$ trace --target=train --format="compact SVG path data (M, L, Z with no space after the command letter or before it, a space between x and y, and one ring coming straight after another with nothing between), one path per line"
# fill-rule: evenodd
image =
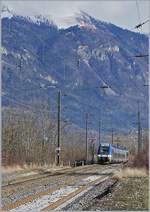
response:
M109 163L122 162L126 162L128 160L128 156L129 152L127 148L126 147L122 147L117 145L113 145L108 143L101 143L99 146L97 154L97 162L100 163Z

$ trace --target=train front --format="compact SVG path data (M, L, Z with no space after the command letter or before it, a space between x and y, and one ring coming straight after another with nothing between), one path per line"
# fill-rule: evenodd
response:
M111 162L111 154L112 156L111 151L111 145L107 143L101 143L99 147L97 157L98 163Z

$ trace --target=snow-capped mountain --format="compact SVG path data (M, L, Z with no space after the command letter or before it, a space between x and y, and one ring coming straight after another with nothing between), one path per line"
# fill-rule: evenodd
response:
M11 19L14 15L12 11L10 11L8 7L4 6L3 6L1 10L1 19L4 18L6 18Z
M18 16L22 19L25 19L29 21L30 22L40 25L43 23L47 25L51 25L55 23L48 17L42 15L28 16L24 16L26 17L21 16L17 15L14 11L10 10L8 7L4 6L2 6L1 13L1 19L8 18L6 19L10 19L16 16L16 17Z
M52 21L42 17L35 18L35 20L30 17L23 17L15 15L8 15L11 11L4 9L2 16L2 67L3 105L13 104L15 106L21 102L31 104L31 99L38 99L48 101L52 109L56 110L56 90L60 89L69 95L63 99L63 107L67 106L69 108L62 115L78 125L84 127L84 112L92 112L93 125L96 130L100 110L105 128L115 127L124 129L134 127L136 122L137 100L141 102L141 109L143 126L147 128L148 100L148 89L143 85L148 83L148 57L136 58L134 55L147 54L148 50L148 37L142 34L132 32L121 28L109 23L102 22L83 12L77 18L79 24L65 29L59 29ZM102 89L97 88L103 86L108 86L108 88Z

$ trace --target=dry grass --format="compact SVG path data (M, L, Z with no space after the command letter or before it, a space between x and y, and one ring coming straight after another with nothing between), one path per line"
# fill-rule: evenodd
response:
M2 173L5 174L12 174L16 172L22 172L26 171L24 172L40 171L52 171L59 170L65 168L70 168L69 163L68 166L63 166L63 164L59 166L57 166L54 164L43 164L45 165L38 164L40 165L35 164L31 164L29 165L25 164L21 166L19 165L9 166L3 167L2 165Z
M148 208L148 182L148 174L147 177L130 177L121 179L115 188L114 188L112 193L105 198L102 198L98 203L99 209L97 206L96 208L101 210L99 211L149 211ZM127 171L126 169L127 176L128 174L130 175L141 176L141 169L140 172L136 170L132 171ZM93 212L96 209L94 208Z
M4 174L8 174L18 171L22 171L23 169L24 168L18 165L15 166L9 166L3 167L2 165L2 173Z
M116 172L113 177L119 179L131 177L135 178L133 177L147 177L148 175L147 170L144 168L139 168L141 169L135 168L126 168L124 169L123 169L119 171Z

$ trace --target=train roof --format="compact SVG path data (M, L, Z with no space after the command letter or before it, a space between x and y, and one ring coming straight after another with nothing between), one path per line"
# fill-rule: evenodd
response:
M110 145L114 148L117 149L129 151L128 150L126 147L114 145Z
M110 144L108 143L100 143L101 146L110 146Z

